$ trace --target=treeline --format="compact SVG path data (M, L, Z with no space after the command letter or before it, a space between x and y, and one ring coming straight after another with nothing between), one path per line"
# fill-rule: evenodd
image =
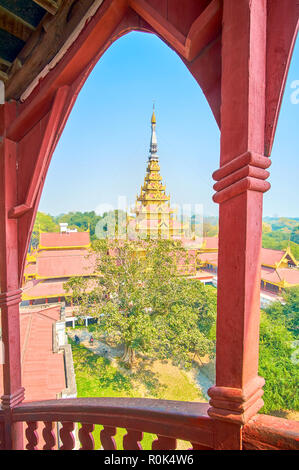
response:
M109 219L115 217L116 222L118 220L117 216L118 210L105 213L101 216L96 214L95 211L83 212L71 212L54 216L38 211L32 235L32 244L36 246L39 239L39 230L47 232L59 232L59 222L67 222L69 228L83 231L90 230L91 240L96 240L96 227L99 221L103 221L103 229L108 231ZM265 217L263 223L263 247L272 249L281 250L286 249L289 245L295 257L299 260L299 219L277 218ZM203 236L206 237L218 236L218 217L203 217ZM195 216L191 216L191 229L195 230L196 220Z
M114 217L117 222L117 210L110 213L105 213L101 216L96 214L95 211L83 212L75 211L77 212L71 212L55 216L41 212L37 212L37 214L33 230L31 241L32 246L36 246L39 241L39 232L59 232L60 228L58 223L68 223L68 228L72 229L76 229L79 231L87 231L89 228L91 240L96 240L96 227L99 221L104 221L103 231L107 230L110 217Z
M36 246L39 241L39 231L46 232L59 232L60 228L58 223L68 223L68 227L71 229L76 229L79 231L85 231L89 229L91 238L92 241L97 239L96 231L96 227L99 222L102 221L101 230L108 231L112 226L115 223L116 234L118 229L118 220L123 221L126 219L126 213L122 211L117 210L105 213L101 216L96 214L95 211L83 212L71 212L54 216L40 212L37 213L31 240L32 246ZM218 217L203 217L203 236L207 237L218 236ZM195 218L191 216L191 229L195 230Z
M263 231L262 246L265 248L280 250L286 249L289 245L294 256L299 260L299 218L289 219L291 218L272 218L268 217L264 219L263 226Z

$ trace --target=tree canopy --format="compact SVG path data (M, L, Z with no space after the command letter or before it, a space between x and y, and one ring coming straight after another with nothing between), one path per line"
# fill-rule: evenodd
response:
M261 317L260 332L260 347L259 374L265 378L264 394L263 398L264 402L263 413L269 413L279 410L299 410L299 396L294 392L298 389L299 377L298 358L296 352L296 344L294 341L294 337L284 324L284 323L277 318L274 320L270 315L263 312Z
M42 212L37 212L37 213L33 230L32 234L31 243L34 247L38 245L39 241L39 231L46 232L55 232L59 231L59 227L58 223L55 222L53 217L49 214L46 214Z
M298 394L294 393L298 386L299 380L299 370L298 366L299 360L299 343L298 339L299 327L299 288L295 287L286 290L283 295L284 299L283 303L278 301L271 304L262 314L260 328L260 350L259 373L266 379L264 399L265 405L262 411L267 413L276 410L299 410L299 401Z
M279 301L271 303L266 310L266 312L272 320L283 324L295 337L299 337L299 287L293 287L285 290L283 294L283 303L279 302Z
M178 276L176 261L177 257L186 256L179 242L163 240L135 242L99 240L95 242L93 248L97 256L97 267L93 279L72 279L65 285L79 307L79 314L98 317L98 334L105 332L111 340L122 343L125 349L123 359L131 365L136 352L156 358L171 358L178 363L189 364L191 360L191 354L212 354L214 349L213 336L209 337L210 331L215 321L216 313L216 297L214 289L204 287L199 281L187 279Z

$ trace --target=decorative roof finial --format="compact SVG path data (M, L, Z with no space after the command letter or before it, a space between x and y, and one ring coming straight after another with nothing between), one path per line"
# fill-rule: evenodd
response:
M152 124L156 124L155 109L155 102L153 102L153 111L151 121Z
M154 102L153 105L153 111L151 121L151 132L150 151L149 160L154 160L158 161L158 156L156 155L157 151L157 144L156 129L155 131L156 125L155 106Z

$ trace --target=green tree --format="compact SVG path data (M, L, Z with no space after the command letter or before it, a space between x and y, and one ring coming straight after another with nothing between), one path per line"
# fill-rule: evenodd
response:
M68 223L69 228L76 228L80 231L85 231L90 230L90 235L92 240L96 239L95 232L95 228L97 224L101 219L103 217L96 215L95 211L86 212L82 212L76 211L78 212L70 212L56 217L55 220L57 223L64 222Z
M291 239L291 241L297 244L299 244L299 225L297 225L292 231L290 239Z
M203 236L206 237L213 237L218 235L219 228L218 225L212 225L211 223L205 222L203 224Z
M31 243L34 247L38 245L39 241L39 231L46 232L55 232L59 231L59 226L55 221L53 217L49 214L46 214L42 212L37 212L37 213L33 230L32 234Z
M268 233L263 232L262 243L263 248L266 248L278 250L283 250L290 246L292 253L296 259L299 259L299 244L295 243L294 241L290 241L290 233L283 232L279 231L266 232Z
M283 294L283 298L284 302L282 303L278 301L270 304L266 311L266 312L273 321L277 321L281 323L297 338L299 334L299 287L293 287L285 290Z
M285 303L283 305L283 314L285 318L285 323L288 330L292 332L297 338L299 334L299 286L287 289L283 295Z
M213 352L214 342L205 334L211 327L213 320L209 319L208 304L213 305L215 314L215 292L208 291L209 295L205 297L204 286L196 282L181 278L177 275L176 258L185 255L179 242L157 240L148 242L136 242L100 240L94 243L94 250L97 255L97 268L92 279L71 280L65 285L69 292L80 306L79 311L80 316L88 314L99 318L98 327L99 334L105 333L111 340L124 345L123 360L132 366L136 352L158 358L171 358L179 363L190 364L191 353L201 355ZM201 321L204 323L205 333L199 329Z
M260 347L259 374L265 378L264 394L263 398L264 402L263 413L269 413L279 410L299 410L299 400L298 396L295 392L297 389L299 381L299 370L295 355L295 348L294 337L284 324L280 319L279 314L275 319L270 317L270 315L262 311L260 329Z
M262 222L262 231L263 233L267 233L271 232L272 228L271 230L271 226L270 224L266 222Z

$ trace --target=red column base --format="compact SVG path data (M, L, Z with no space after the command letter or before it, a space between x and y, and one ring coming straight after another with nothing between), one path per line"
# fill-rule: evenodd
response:
M211 398L210 402L211 406L208 410L209 416L216 419L241 425L245 424L263 407L264 403L261 398L264 392L263 392L262 388L265 383L263 378L257 376L242 389L238 388L234 388L217 386L211 387L208 391L208 393Z

